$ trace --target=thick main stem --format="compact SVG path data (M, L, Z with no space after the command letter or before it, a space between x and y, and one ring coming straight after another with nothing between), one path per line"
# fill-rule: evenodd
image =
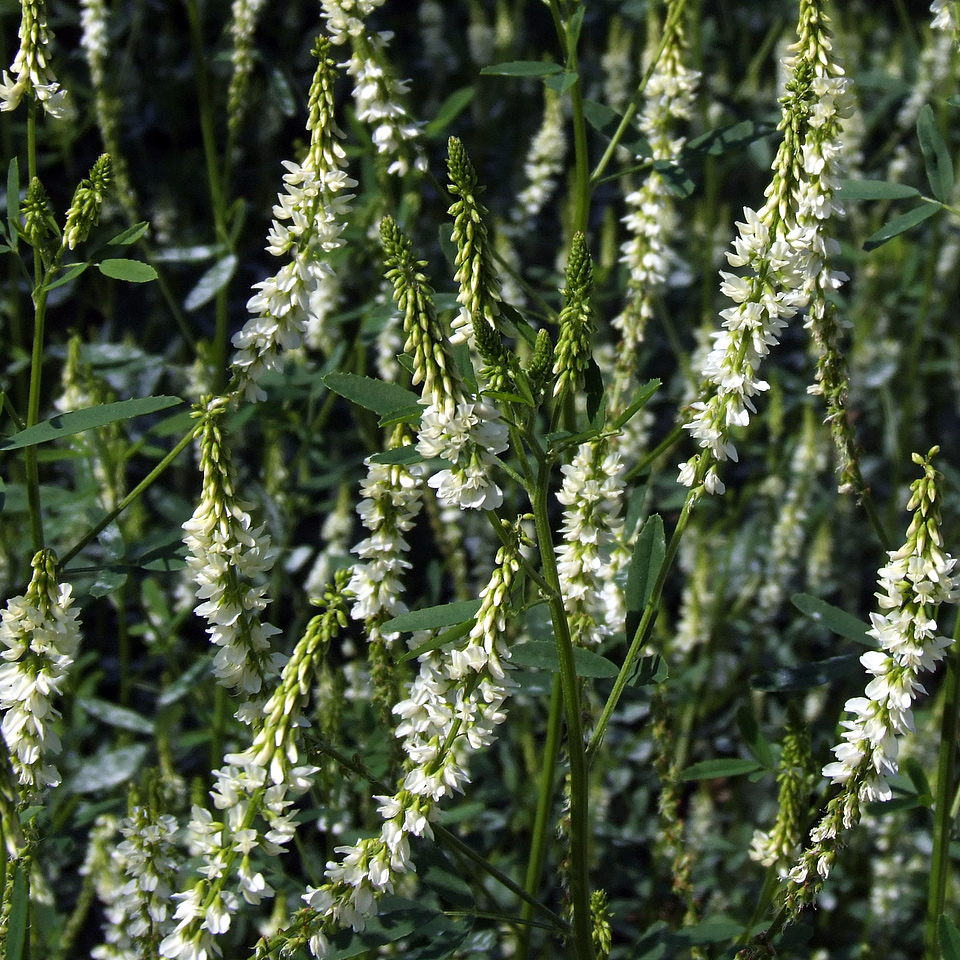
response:
M958 716L960 712L960 654L953 648L946 659L946 675L944 683L941 730L934 811L934 832L928 895L925 938L926 960L939 960L940 950L938 943L938 922L943 910L950 869L949 851L953 818L951 803L955 774L955 763L958 735ZM954 631L954 641L960 640L960 617L958 615Z
M580 687L575 668L572 640L564 607L552 534L548 514L549 479L549 460L540 462L534 501L534 514L543 575L552 590L549 605L557 645L570 763L570 895L573 912L574 934L571 943L578 960L594 960L588 874L588 823L587 770L582 727Z

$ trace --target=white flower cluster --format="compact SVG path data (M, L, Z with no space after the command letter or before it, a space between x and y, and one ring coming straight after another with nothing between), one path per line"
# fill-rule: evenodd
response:
M529 227L529 221L540 213L555 189L562 170L567 143L564 124L563 102L560 96L545 87L545 106L542 124L532 140L524 165L524 171L527 183L518 196L511 218L514 225L521 225L525 228Z
M414 167L421 172L426 171L427 161L419 143L420 127L410 117L402 102L408 91L408 83L394 79L386 67L385 47L392 35L387 31L377 34L367 34L365 42L356 44L354 52L346 66L347 71L354 79L353 95L358 119L372 128L372 138L378 153L390 159L388 173L403 177L410 169L410 154L414 154Z
M327 23L327 30L333 43L340 46L346 43L351 39L364 36L366 30L365 19L376 9L383 4L385 0L321 0L322 14Z
M303 166L284 160L286 193L279 195L266 249L271 255L279 257L291 253L291 258L275 276L254 284L255 293L246 304L252 317L231 340L237 352L232 364L238 381L248 400L263 400L267 395L258 382L267 370L279 370L282 366L281 353L300 347L311 316L326 311L324 300L331 293L327 275L333 270L324 258L330 251L342 245L340 235L345 225L352 195L343 192L357 185L342 168L320 168L308 158ZM333 149L338 163L345 163L345 156L338 145Z
M960 29L960 17L958 13L956 0L933 0L930 7L930 12L934 15L931 26L935 29L951 32L956 35Z
M239 129L245 106L245 99L249 78L254 66L254 60L252 42L255 29L263 9L265 0L232 0L229 31L232 43L231 56L232 73L228 95L228 122L232 133Z
M134 806L129 815L119 822L113 817L99 817L91 836L91 845L82 873L91 877L104 910L103 934L105 942L93 948L90 954L96 960L125 960L129 957L147 955L172 928L171 893L176 871L182 859L176 839L178 824L173 816L155 815L142 806ZM118 831L124 838L118 845L115 840Z
M641 187L626 196L627 213L622 220L630 236L621 247L621 262L627 265L629 272L626 308L612 321L621 334L624 350L631 351L642 341L646 326L653 315L654 303L666 284L671 267L676 263L669 247L677 228L677 216L671 193L662 175L655 169L651 169ZM640 130L650 142L653 161L670 161L676 158L684 145L685 137L671 136L676 122L690 117L698 89L700 73L685 67L682 62L683 48L677 36L664 52L646 87L646 102L639 121ZM669 5L665 16L670 16Z
M311 146L302 164L283 160L285 192L278 196L266 250L275 257L291 257L275 276L254 284L255 293L246 304L252 316L232 340L237 352L232 363L237 387L250 400L263 400L266 395L259 382L266 370L280 370L283 352L300 347L312 316L324 317L329 311L328 297L338 295L327 279L332 270L325 257L343 244L340 236L347 220L352 194L345 192L357 185L347 174L345 153L337 141L340 134L334 122L331 65L326 56L326 44L319 44L316 51L320 60L310 92L310 115L306 127L311 133ZM320 339L319 324L313 323L312 336Z
M581 444L572 462L561 467L564 477L557 499L565 506L562 525L563 542L558 551L557 560L561 589L575 644L586 646L596 645L608 633L605 590L613 580L613 552L622 531L622 522L619 518L624 487L623 470L618 452L610 452L608 440Z
M437 802L462 790L469 778L465 765L470 754L494 742L496 726L507 717L503 707L509 685L504 671L510 655L504 641L508 594L519 566L520 522L511 527L511 544L500 549L495 570L480 595L481 606L468 636L451 647L422 654L419 673L408 690L408 697L393 708L401 720L396 730L408 758L408 771L396 796L378 796L383 825L379 836L336 848L341 860L327 863L327 882L318 888L309 887L302 899L323 918L321 927L310 940L313 956L324 958L330 950L329 932L345 926L360 932L375 910L378 897L393 890L396 879L411 870L409 839L412 835L432 838L431 822L437 816ZM410 642L415 647L428 638L425 634L414 634Z
M458 506L462 509L497 509L503 502L502 490L491 478L497 455L507 449L509 432L496 407L488 402L480 400L469 402L462 400L454 405L433 399L422 414L417 450L426 458L441 457L453 465L433 475L429 480L429 486L436 489L441 504Z
M244 504L235 497L227 449L223 445L218 422L228 400L221 397L210 401L207 407L201 440L201 465L203 480L201 500L191 518L183 524L187 549L187 565L196 584L196 615L206 620L211 641L219 649L214 659L214 671L223 686L252 694L259 693L266 674L279 669L279 655L269 655L270 639L279 629L260 619L268 604L265 585L258 582L273 566L270 537L265 533L265 525L255 528Z
M696 414L685 426L709 456L710 466L701 479L708 493L723 493L725 488L717 473L715 464L729 459L738 460L736 448L730 438L730 426L745 426L756 409L752 397L769 389L769 384L757 376L759 365L776 343L787 322L806 301L803 288L808 278L805 272L806 259L779 229L772 235L768 221L749 208L744 208L745 221L737 223L738 235L734 242L734 250L726 255L731 266L751 268L753 276L741 277L722 270L721 292L736 304L721 311L724 330L713 334L714 344L705 361L703 374L716 388L709 400L692 403ZM679 480L683 484L691 487L697 478L700 455L681 465Z
M952 641L936 634L938 626L933 616L939 603L955 601L960 595L960 581L954 573L956 561L940 549L938 530L924 548L918 542L889 553L889 562L879 570L879 605L884 612L871 614L871 636L878 640L882 649L864 653L859 660L874 679L867 684L863 696L849 699L844 709L855 718L843 722L843 742L832 749L837 759L823 768L823 775L836 783L846 783L866 762L868 766L859 792L862 800L887 800L892 796L886 777L897 772L898 737L913 730L911 704L918 694L925 692L919 674L932 671Z
M367 476L361 485L362 499L356 509L363 525L371 533L352 549L362 561L355 565L348 589L356 597L350 616L367 622L399 615L408 609L400 598L402 589L401 574L412 566L404 557L410 547L404 536L413 526L421 507L420 468L372 463L367 460Z
M104 68L109 52L107 29L108 10L105 0L80 0L80 18L82 30L81 43L91 74L92 87L98 91L105 83Z
M55 787L62 781L58 772L48 759L60 751L60 740L54 725L61 715L54 702L61 693L78 647L80 636L79 612L73 606L72 587L68 584L58 584L55 571L55 558L50 550L40 550L33 559L33 577L25 595L12 597L0 614L0 711L2 717L0 728L25 799L36 799L46 787Z
M48 47L51 37L47 27L45 0L21 0L22 17L19 32L20 45L10 69L14 77L7 71L3 71L0 87L0 111L10 111L17 107L26 93L32 90L48 115L55 118L63 117L66 91L62 90L48 64Z

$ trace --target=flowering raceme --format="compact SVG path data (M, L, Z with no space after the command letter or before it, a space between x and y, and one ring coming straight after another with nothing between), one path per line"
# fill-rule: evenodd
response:
M808 303L817 289L834 288L844 277L823 270L832 247L823 234L823 219L838 209L834 197L840 121L846 110L846 82L836 76L840 69L833 63L826 17L812 0L805 0L800 11L801 37L793 48L792 71L780 126L785 134L774 164L774 176L766 191L767 201L759 212L746 208L731 252L726 253L729 266L748 269L743 276L721 270L721 292L735 305L720 311L724 329L713 334L714 343L701 372L710 385L707 397L691 404L695 414L685 426L703 451L680 466L679 482L691 487L701 484L709 494L725 492L716 467L721 461L739 459L730 435L731 427L745 427L756 410L754 398L770 388L759 376L759 367L791 318Z
M41 550L34 556L32 579L25 595L12 597L0 614L0 710L2 717L0 728L24 797L36 800L46 787L58 786L61 778L55 767L47 761L60 750L60 738L52 726L61 716L53 701L62 691L80 640L78 612L73 606L72 587L68 584L59 584L56 575L56 559L51 550Z
M306 128L311 132L311 144L304 162L283 161L285 190L273 210L274 218L268 237L267 251L272 255L291 257L274 277L258 282L246 308L253 315L231 341L237 350L233 363L235 388L250 400L263 400L267 395L258 382L266 371L280 369L284 352L300 347L311 316L327 312L325 302L330 293L329 276L332 270L325 257L342 244L340 236L346 221L352 194L345 193L357 183L345 174L345 154L337 141L340 135L333 117L333 63L328 57L329 41L320 39L313 50L319 61L309 97L310 110ZM321 339L321 332L314 329L314 339Z
M787 902L795 909L814 898L835 861L841 833L858 822L863 802L888 799L892 796L887 778L899 771L897 758L900 738L914 730L912 703L918 694L925 692L919 676L932 671L952 641L937 634L936 613L940 604L960 599L960 578L955 572L956 560L942 550L938 485L942 479L931 463L939 448L933 447L925 458L915 453L912 460L923 468L924 476L912 484L908 508L913 514L904 546L888 553L887 563L879 570L878 612L872 613L869 634L879 642L881 648L863 654L859 660L873 678L866 686L863 696L849 699L844 708L853 718L842 722L843 741L832 749L837 759L823 768L823 776L842 786L839 794L831 800L824 815L810 833L812 844L789 873L791 884Z
M63 116L66 91L61 89L48 63L48 49L51 37L47 27L45 0L22 0L21 5L22 20L19 30L20 45L10 69L13 73L13 78L8 71L3 71L0 87L0 111L10 111L17 107L26 93L32 91L48 115L58 118Z

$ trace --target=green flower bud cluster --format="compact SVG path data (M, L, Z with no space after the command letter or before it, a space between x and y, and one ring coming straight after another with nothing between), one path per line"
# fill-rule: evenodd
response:
M589 302L593 279L593 265L584 234L579 232L574 236L572 248L566 272L566 284L563 293L565 303L559 317L560 333L556 351L553 372L557 377L553 395L558 396L566 389L576 390L583 382L584 374L591 358L591 344L595 330Z
M102 154L91 168L90 175L78 185L67 215L63 238L63 247L73 250L77 244L85 240L93 226L98 222L107 188L112 178L111 157L107 154Z

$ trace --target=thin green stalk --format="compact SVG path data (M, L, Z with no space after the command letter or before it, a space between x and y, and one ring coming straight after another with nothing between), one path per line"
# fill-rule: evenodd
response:
M591 763L600 746L614 710L628 682L634 664L646 640L654 620L669 571L679 549L679 545L693 509L701 494L695 489L688 494L675 529L668 545L662 565L625 659L602 711L587 749L587 760Z
M433 823L432 827L435 837L449 848L476 865L516 895L525 903L530 903L533 908L552 921L554 928L564 934L569 933L569 925L557 914L531 896L518 884L462 841L459 837L438 823ZM391 791L389 787L369 771L356 754L349 756L336 748L324 738L314 735L310 741L317 751L331 758L344 769L354 772L369 783L379 793L389 795Z
M573 948L573 955L581 960L594 960L588 869L588 780L588 771L584 749L580 689L573 656L573 644L564 606L548 512L548 503L550 472L548 463L541 463L533 504L543 576L554 592L548 601L557 645L567 733L567 744L570 761L570 895L573 912L574 934L568 945Z
M559 677L555 675L549 710L546 741L544 745L538 799L524 884L524 888L531 897L536 898L540 886L546 849L547 832L553 807L563 720L562 688ZM521 916L526 925L521 932L517 952L517 960L529 960L533 928L529 925L533 914L533 906L528 900L522 905Z
M937 932L938 919L943 912L950 871L950 847L953 819L950 800L954 789L955 767L958 736L958 717L960 713L960 655L955 645L960 636L960 617L958 615L953 632L954 646L946 657L946 674L944 682L941 729L934 808L934 833L928 896L925 939L927 960L940 960Z
M202 423L189 431L178 443L136 487L132 490L60 559L59 566L61 570L89 544L133 502L158 479L167 468L193 440L202 427Z
M605 151L589 179L591 185L596 185L603 175L623 137L630 125L638 109L646 87L661 57L674 24L683 14L686 0L680 0L674 9L673 15L665 25L659 45L646 71L626 108L624 114Z
M204 53L200 15L197 0L185 0L189 19L204 156L213 210L214 226L217 243L229 253L232 247L228 229L224 177L219 165L214 124L214 104L211 97ZM214 390L218 392L222 390L226 377L228 334L228 285L223 285L217 292L215 299L215 330L213 346Z

